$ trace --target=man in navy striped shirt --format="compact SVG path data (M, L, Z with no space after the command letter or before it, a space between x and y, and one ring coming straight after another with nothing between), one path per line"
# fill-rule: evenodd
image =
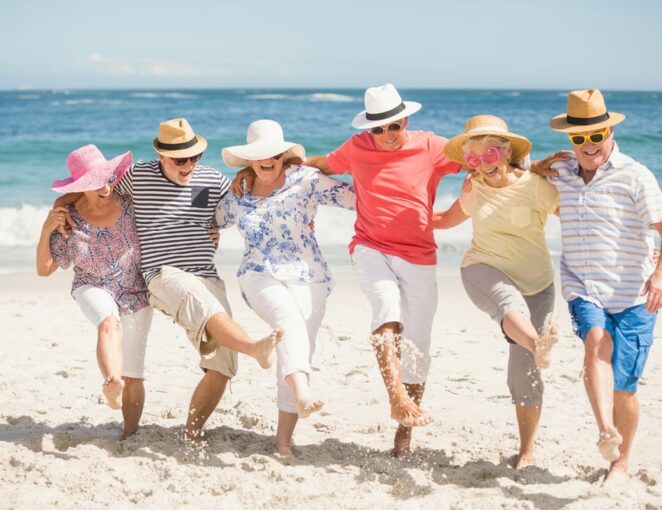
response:
M599 429L598 450L611 465L604 482L609 484L627 481L629 455L639 418L639 405L636 392L652 342L657 311L662 307L662 263L653 264L654 232L662 233L662 194L654 175L644 166L620 152L614 138L614 126L624 121L625 115L608 111L600 90L593 89L570 92L566 113L556 116L550 123L553 129L568 134L575 156L552 166L559 174L551 179L559 190L563 250L561 264L561 275L564 298L568 301L575 331L585 344L585 386Z

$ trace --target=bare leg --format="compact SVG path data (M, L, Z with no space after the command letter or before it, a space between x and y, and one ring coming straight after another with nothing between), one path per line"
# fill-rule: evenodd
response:
M411 444L412 428L399 425L394 438L394 443L393 456L400 457L411 452ZM425 384L404 384L405 387L409 396L417 406L420 406L425 388Z
M422 426L429 424L433 419L424 411L409 397L402 381L398 343L400 332L400 324L394 322L384 324L374 331L371 339L381 373L387 392L391 408L391 417L405 427Z
M518 312L510 312L503 317L502 326L506 334L515 342L534 354L535 361L538 368L547 368L549 365L549 352L557 340L555 329L548 328L542 335L539 335L536 329L528 318Z
M210 415L218 404L225 390L229 378L222 374L213 370L207 370L194 392L191 401L189 409L188 417L184 432L186 438L192 441L199 441L202 436L202 428Z
M279 330L276 330L266 337L257 341L249 337L246 333L229 315L222 313L217 313L210 318L206 326L206 331L209 338L215 341L219 344L231 350L248 355L256 359L262 368L269 368L272 363L273 351L277 343L281 340L283 332Z
M638 426L640 410L637 394L633 392L614 391L614 413L613 417L615 426L622 436L622 442L619 448L620 454L619 458L612 462L609 470L605 479L605 484L614 485L622 483L629 479L628 469L629 465L629 456L635 433Z
M125 384L122 396L122 412L124 420L123 440L135 433L139 427L140 418L143 410L145 398L145 392L143 379L123 377Z
M278 454L286 458L294 458L295 456L291 449L293 433L298 420L298 415L295 413L290 413L279 410L276 438L276 449Z
M285 377L285 381L294 397L298 418L307 418L311 413L319 411L323 407L324 403L320 400L316 400L311 396L307 374L303 372L296 372Z
M599 430L599 438L598 447L601 454L608 461L615 461L619 456L618 447L622 439L614 424L613 418L614 414L614 380L611 362L613 350L613 341L609 333L602 328L594 327L588 332L585 342L585 373L584 380L586 391L594 413Z
M518 458L515 468L520 469L535 464L534 451L534 444L537 430L541 416L542 406L524 406L516 405L515 407L520 439L520 446Z
M103 320L99 325L98 330L97 353L97 361L103 377L103 393L112 409L120 409L122 406L122 394L124 383L121 378L122 364L122 331L120 322L117 318L110 316Z

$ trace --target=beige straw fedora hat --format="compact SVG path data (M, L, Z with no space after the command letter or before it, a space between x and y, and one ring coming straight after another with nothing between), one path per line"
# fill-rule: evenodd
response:
M180 118L166 121L160 124L158 135L153 141L153 145L156 152L162 156L174 158L181 158L194 156L203 153L207 147L207 142L201 135L196 135L189 124L186 119Z
M608 112L602 93L597 89L588 89L584 90L573 91L568 94L567 105L567 113L556 116L550 122L551 127L556 131L567 133L582 133L616 125L625 120L625 115L615 112Z
M504 120L496 116L490 115L477 115L468 119L465 124L464 133L453 137L446 145L444 149L445 155L452 160L461 164L465 163L464 154L462 147L470 138L490 135L499 137L507 140L511 143L512 151L511 161L517 162L530 153L532 144L526 137L513 133L509 132L507 124Z
M256 120L249 125L246 138L247 144L222 148L221 155L224 162L228 167L241 167L250 166L250 162L270 158L277 155L285 153L285 160L294 157L305 160L305 150L302 145L285 141L283 131L279 123L268 119Z

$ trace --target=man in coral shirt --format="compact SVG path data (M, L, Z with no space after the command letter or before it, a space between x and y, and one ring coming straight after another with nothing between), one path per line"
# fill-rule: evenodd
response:
M361 287L373 307L371 340L388 394L392 416L399 424L394 441L394 456L409 453L412 427L430 424L432 418L420 406L430 365L430 347L432 324L437 305L436 266L436 248L431 217L437 186L444 175L459 172L460 166L444 156L443 150L447 140L430 132L407 130L409 116L421 108L420 103L403 101L392 84L367 89L365 96L365 109L353 119L352 126L364 131L353 136L337 149L325 156L309 157L305 163L331 174L349 173L353 179L357 198L355 232L349 247Z

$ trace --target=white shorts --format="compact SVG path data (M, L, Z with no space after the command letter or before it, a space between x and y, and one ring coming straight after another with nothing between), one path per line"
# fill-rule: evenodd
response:
M396 322L401 323L401 361L403 382L409 384L421 384L426 381L431 362L430 351L432 324L438 301L435 265L417 265L395 256L385 254L362 245L357 245L353 253L352 262L362 289L370 302L373 312L371 330L373 332L385 323Z
M303 372L310 376L311 370L310 363L315 347L316 338L325 310L328 291L328 283L303 283L278 280L269 274L250 271L239 277L240 287L250 307L273 329L279 328L284 331L283 338L276 348L277 358L277 405L279 410L290 413L296 412L294 399L285 381L285 377L296 372Z
M119 311L113 297L106 291L98 287L85 285L74 290L72 294L83 313L97 329L102 321L109 317L114 317L120 320L123 334L122 340L123 360L122 376L143 379L145 351L153 314L153 307L145 307L134 313L120 317Z

